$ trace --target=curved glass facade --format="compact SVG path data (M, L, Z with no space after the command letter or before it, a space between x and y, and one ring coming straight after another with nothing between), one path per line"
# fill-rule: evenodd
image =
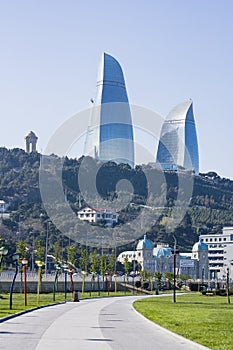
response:
M117 163L126 163L133 167L134 165L134 141L131 115L123 73L120 65L115 58L108 54L104 53L102 56L98 71L97 88L96 99L92 109L86 140L84 153L102 161L114 161Z
M198 146L195 122L193 112L193 104L191 100L177 105L168 115L164 122L161 132L158 148L156 162L160 163L163 169L173 170L181 167L193 171L198 174L199 172L199 159Z

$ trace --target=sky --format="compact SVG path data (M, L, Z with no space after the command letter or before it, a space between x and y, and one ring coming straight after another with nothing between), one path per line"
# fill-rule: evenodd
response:
M233 179L233 165L231 161L233 145L232 129L233 109L233 23L232 18L233 4L231 0L218 1L214 0L158 0L120 0L116 1L106 0L91 1L67 0L12 0L6 1L0 0L0 125L0 146L24 148L24 137L29 130L33 130L38 136L38 151L43 152L51 136L60 125L73 115L90 107L90 99L95 97L97 72L98 66L102 52L110 53L119 61L123 69L130 103L144 107L156 112L165 117L174 106L190 98L193 100L199 147L201 172L215 171L223 177Z

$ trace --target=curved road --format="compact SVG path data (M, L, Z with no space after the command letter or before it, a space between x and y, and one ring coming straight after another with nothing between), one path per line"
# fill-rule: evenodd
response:
M79 303L69 302L68 303L44 308L10 319L0 324L0 349L7 350L95 350L149 350L154 349L171 350L188 350L207 349L207 348L187 340L164 329L147 320L135 311L132 306L133 301L142 297L120 297L83 300Z

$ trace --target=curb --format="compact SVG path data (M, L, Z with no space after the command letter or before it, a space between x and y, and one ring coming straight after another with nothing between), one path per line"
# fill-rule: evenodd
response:
M61 305L59 304L64 304L67 302L65 301L63 302L62 302L50 304L39 306L29 309L24 310L14 314L12 314L8 316L0 318L0 323L2 323L8 320L25 314L31 312L36 311L36 310L52 306Z
M137 314L142 318L160 329L161 330L170 335L172 335L177 338L182 340L188 344L196 345L197 349L204 350L211 350L211 349L201 344L184 337L176 333L171 331L168 329L161 326L147 318L140 313L135 309L133 305L134 301L131 304L134 311ZM157 295L156 297L158 297Z

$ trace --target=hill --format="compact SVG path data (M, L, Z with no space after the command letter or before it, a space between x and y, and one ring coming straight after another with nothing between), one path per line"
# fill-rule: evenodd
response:
M173 245L173 235L176 235L181 250L191 249L192 245L196 242L200 233L219 232L223 226L233 226L233 181L219 177L214 171L196 176L188 172L163 172L148 165L146 167L138 166L133 169L124 164L117 165L111 162L101 164L89 158L90 163L98 168L96 179L96 185L99 195L103 198L111 200L117 197L116 186L119 180L126 179L133 185L133 196L130 204L120 212L120 224L133 220L148 203L153 203L159 208L161 204L165 207L160 213L156 222L152 224L148 231L148 237L154 242L165 242ZM39 178L40 154L36 153L27 154L21 149L12 149L0 148L0 198L9 203L10 218L2 220L1 229L1 234L10 244L12 252L15 248L15 240L24 239L32 246L34 241L40 237L45 240L48 218L42 203L39 187ZM84 158L76 159L70 159L66 158L61 159L63 163L62 180L67 199L73 211L77 211L82 206L86 204L80 193L78 178L81 164ZM193 182L193 188L190 205L183 219L173 231L167 230L167 224L178 199L180 209L183 201L179 197L179 181L189 181L191 177ZM49 245L58 241L64 246L69 243L68 238L61 235L59 231L50 223ZM157 179L153 184L154 188L148 188L147 177L151 179ZM151 192L156 191L156 198L151 202ZM90 169L86 167L86 177L90 178ZM165 184L159 181L164 177ZM124 249L131 247L129 243Z

